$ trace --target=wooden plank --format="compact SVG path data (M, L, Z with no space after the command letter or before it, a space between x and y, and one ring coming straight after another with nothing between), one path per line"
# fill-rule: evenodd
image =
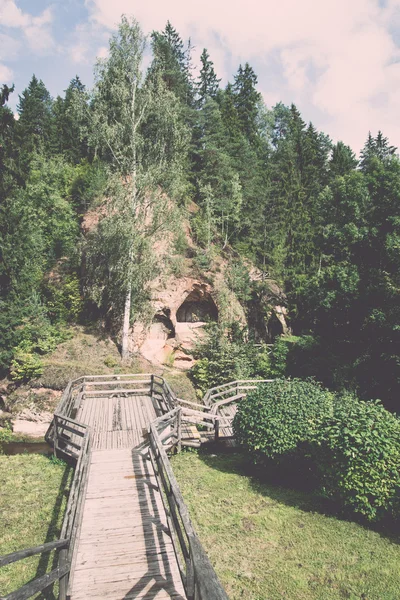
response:
M185 598L174 549L166 525L166 518L152 465L147 459L145 452L128 450L93 451L80 538L76 554L77 558L70 592L71 600L102 598L162 598L165 591L165 598ZM147 588L147 593L140 593ZM151 591L154 587L154 597Z
M128 394L128 393L135 394L145 394L149 392L149 388L128 388L118 389L120 388L115 388L111 390L102 390L84 391L85 398L90 397L99 397L103 395L110 396L116 396L123 393Z

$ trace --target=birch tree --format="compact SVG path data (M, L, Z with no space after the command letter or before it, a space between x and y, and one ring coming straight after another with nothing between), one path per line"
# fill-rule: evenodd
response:
M123 290L122 359L129 357L128 345L133 291L138 291L137 281L151 277L147 267L152 245L156 237L170 226L171 201L161 192L166 182L172 187L177 186L173 173L179 182L182 158L187 154L188 133L180 117L180 107L173 93L167 90L160 77L143 79L141 67L146 44L146 40L137 21L124 16L115 35L111 38L108 58L98 62L95 73L95 85L91 102L91 137L97 153L108 161L115 178L111 194L105 210L106 216L98 232L103 241L102 258L98 263L107 269L107 277L102 281L98 267L92 271L94 285L102 298L109 295L105 288L107 280L117 296ZM107 235L107 231L112 232L112 236Z

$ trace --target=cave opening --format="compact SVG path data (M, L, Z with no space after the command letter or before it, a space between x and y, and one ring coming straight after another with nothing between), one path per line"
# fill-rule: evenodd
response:
M271 316L268 322L268 335L270 342L274 342L277 337L281 336L284 332L282 324L277 317L275 312L273 311Z
M162 338L166 340L175 338L175 329L173 324L169 316L170 312L168 310L168 316L164 313L157 313L153 318L151 328L153 336L152 337Z
M204 293L200 290L193 290L181 305L177 311L176 316L177 322L182 323L184 322L189 323L205 322L218 320L218 310L213 299L209 293Z

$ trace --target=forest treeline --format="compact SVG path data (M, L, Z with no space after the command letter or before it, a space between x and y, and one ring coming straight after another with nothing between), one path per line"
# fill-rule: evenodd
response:
M88 90L77 75L62 95L53 100L44 83L34 75L19 99L16 120L7 104L14 88L3 85L0 100L0 304L1 370L10 370L15 379L40 373L39 356L56 345L64 335L62 324L100 317L122 331L122 352L127 353L127 329L146 299L146 285L157 266L152 251L154 240L175 226L171 211L182 211L194 200L199 210L189 212L193 236L198 247L199 261L206 265L213 254L232 248L240 262L250 260L267 276L277 279L286 291L291 327L296 337L295 375L313 376L332 388L352 388L364 398L381 398L391 409L397 409L400 384L400 163L396 150L381 132L369 134L359 160L344 142L335 143L311 123L306 123L295 105L267 108L257 87L257 75L249 64L240 65L232 81L223 87L206 48L202 51L199 71L192 66L192 42L185 43L169 21L163 31L155 32L146 40L137 21L123 16L117 33L111 38L109 56L96 64L93 90ZM98 227L82 238L80 224L86 211L95 211L101 216ZM151 49L152 59L148 70L142 71L143 54ZM242 295L243 304L263 286L262 282Z

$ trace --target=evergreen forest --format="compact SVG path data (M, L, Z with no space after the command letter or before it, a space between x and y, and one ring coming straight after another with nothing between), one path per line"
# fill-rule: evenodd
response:
M89 89L78 75L67 85L64 95L52 99L45 82L33 75L18 100L17 119L9 106L15 87L3 85L0 91L0 371L17 382L41 375L41 356L55 348L68 334L68 324L100 322L119 340L122 358L128 358L128 329L145 310L149 299L148 283L158 270L155 241L173 235L175 255L186 252L178 215L188 218L197 249L196 263L205 270L216 255L226 256L231 265L231 285L245 310L262 295L266 280L275 280L283 291L292 336L276 339L271 361L260 374L315 379L331 390L355 392L361 399L380 399L388 410L398 412L400 392L400 159L384 132L365 132L366 140L358 159L345 140L336 142L304 120L296 105L266 106L257 86L257 75L249 63L241 64L228 85L222 85L207 49L202 50L200 65L193 65L193 48L168 21L163 31L153 31L147 38L134 18L123 17L110 42L108 57L96 62L93 87ZM225 323L211 332L212 340L203 351L212 361L212 344L220 350L224 343L231 357L236 343L252 357L256 349L254 333L235 330L235 323ZM263 274L259 281L250 281L247 271L252 264ZM84 234L84 225L90 219L97 225Z

